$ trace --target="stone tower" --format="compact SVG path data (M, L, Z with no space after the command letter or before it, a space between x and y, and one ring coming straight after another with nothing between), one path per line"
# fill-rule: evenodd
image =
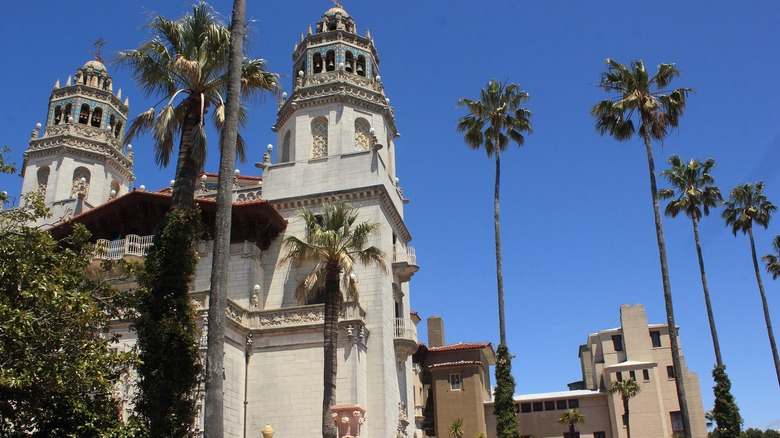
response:
M354 19L339 5L325 12L314 31L310 28L293 50L294 83L291 95L283 95L274 129L278 136L275 160L257 164L264 169L262 195L289 221L285 235L303 235L303 225L295 215L300 207L309 208L316 214L326 202L346 201L359 209L359 221L379 222L382 231L370 244L385 251L388 270L373 266L357 266L355 271L360 285L360 302L346 304L339 332L339 342L336 416L339 427L353 427L358 420L362 425L362 437L414 436L413 368L410 355L417 351L416 315L410 311L409 280L417 268L414 250L408 246L411 236L404 222L403 209L406 201L396 179L394 140L399 136L379 72L379 59L370 34L358 35ZM287 333L286 337L265 338L268 354L255 342L253 346L256 364L264 370L285 366L278 351L287 350L286 363L295 362L297 379L285 379L291 372L290 367L281 370L279 378L264 378L257 384L268 393L289 392L293 386L311 394L306 401L295 406L301 412L295 416L282 403L270 406L256 419L249 418L250 429L262 427L261 416L291 436L303 436L317 431L321 396L322 372L321 341L302 331ZM295 306L295 290L307 269L284 265L267 271L263 287L263 306L265 310ZM282 237L268 251L265 265L270 266L285 254L280 244ZM302 364L298 356L308 358ZM250 394L250 412L254 403ZM250 363L249 375L255 374ZM355 436L356 428L347 432Z
M57 81L51 94L45 126L37 125L31 136L28 149L24 154L22 195L36 191L42 194L47 205L52 209L54 221L86 211L128 191L130 184L134 180L132 155L129 144L126 151L121 144L128 114L128 100L121 102L121 89L115 96L113 92L112 79L101 60L90 60L77 70L74 78L69 76L64 87Z

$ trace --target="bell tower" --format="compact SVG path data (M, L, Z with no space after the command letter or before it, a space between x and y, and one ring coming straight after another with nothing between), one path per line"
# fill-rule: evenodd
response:
M128 100L121 101L121 89L114 95L112 79L99 57L102 40L96 43L96 59L89 61L77 70L74 77L69 76L63 88L58 79L50 96L45 126L38 124L32 133L28 148L24 154L22 195L36 191L42 193L45 203L52 209L54 221L77 214L108 201L127 192L133 179L133 156L130 145L123 149L122 138L128 117Z

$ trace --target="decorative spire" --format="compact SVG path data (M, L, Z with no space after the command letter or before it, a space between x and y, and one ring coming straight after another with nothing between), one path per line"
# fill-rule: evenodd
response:
M332 0L336 8L337 7L343 9L343 7L340 2L339 0Z
M92 45L96 48L93 54L96 60L101 63L105 63L104 62L100 55L102 46L106 44L105 40L101 37L99 37L99 39Z

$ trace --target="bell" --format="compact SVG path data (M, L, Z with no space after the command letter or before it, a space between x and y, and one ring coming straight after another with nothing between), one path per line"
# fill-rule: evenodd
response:
M358 65L357 69L357 73L360 74L362 74L364 71L362 67L363 66Z
M334 63L331 59L331 61L329 61L327 66L328 68L332 68L334 67Z
M353 68L352 70L352 64L351 62L347 62L346 65L346 71L352 72Z

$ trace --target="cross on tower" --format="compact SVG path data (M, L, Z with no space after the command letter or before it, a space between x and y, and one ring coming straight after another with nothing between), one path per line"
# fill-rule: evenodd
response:
M105 40L101 37L99 37L99 39L92 45L95 47L94 56L96 60L102 63L104 63L104 62L100 55L101 53L101 47L106 44Z

